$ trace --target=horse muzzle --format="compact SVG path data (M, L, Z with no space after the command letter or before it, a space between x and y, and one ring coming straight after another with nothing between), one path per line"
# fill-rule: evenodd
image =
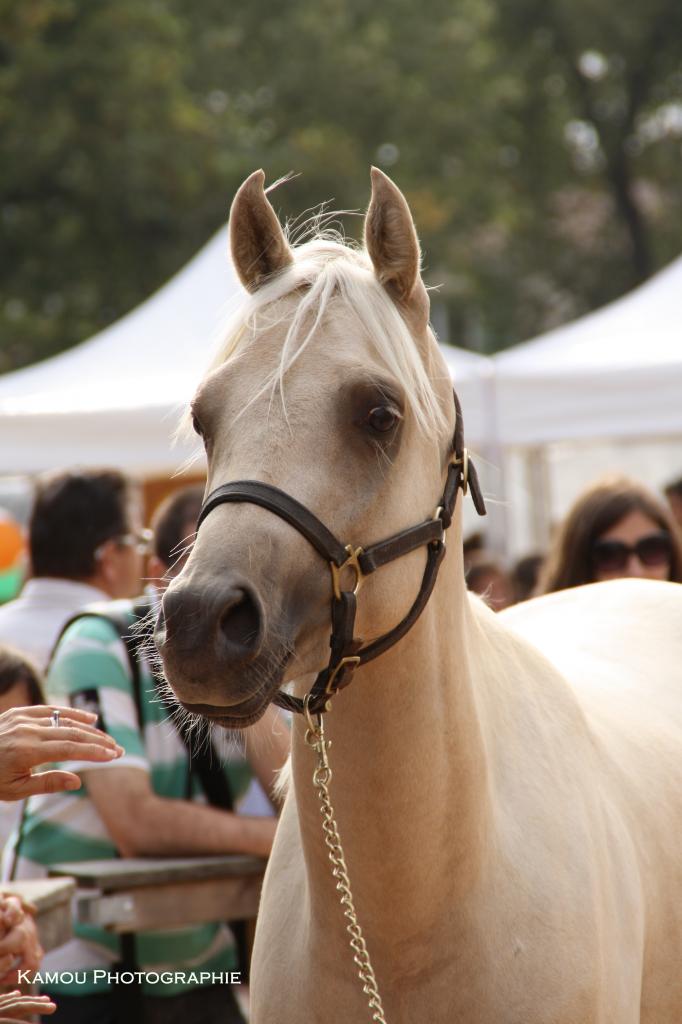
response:
M154 632L154 640L163 662L165 675L182 703L207 708L224 709L225 713L254 694L253 675L261 681L256 688L261 690L264 679L263 660L270 661L265 643L266 619L264 604L256 588L247 580L231 574L198 585L181 577L173 581L164 595Z

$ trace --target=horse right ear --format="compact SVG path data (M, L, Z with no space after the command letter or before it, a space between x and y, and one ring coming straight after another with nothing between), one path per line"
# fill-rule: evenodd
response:
M429 318L429 299L420 274L420 247L411 214L406 199L390 178L374 166L371 171L372 195L365 221L365 245L378 279L419 329L425 327Z
M254 292L273 275L287 268L293 261L293 256L279 221L265 194L264 187L265 175L262 169L254 172L246 179L237 192L230 211L229 231L232 260L241 282L249 292Z

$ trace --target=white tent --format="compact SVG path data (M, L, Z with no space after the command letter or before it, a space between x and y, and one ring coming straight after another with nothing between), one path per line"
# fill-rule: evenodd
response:
M682 434L682 257L626 296L581 319L494 357L499 437L504 445L536 445L557 440L659 437Z
M508 546L519 552L546 543L552 522L561 518L582 488L606 472L626 472L654 489L682 471L682 290L682 257L622 298L574 322L495 356L495 404L499 442L508 449L505 461L506 498L513 515L505 527Z
M174 472L194 448L186 444L170 445L181 408L185 407L208 364L228 312L239 302L242 292L228 257L227 229L223 228L181 271L144 303L96 336L65 353L35 365L0 377L0 473L26 473L71 465L115 465L142 477ZM489 361L480 356L444 346L444 351L463 404L468 442L481 444L485 438L485 402Z

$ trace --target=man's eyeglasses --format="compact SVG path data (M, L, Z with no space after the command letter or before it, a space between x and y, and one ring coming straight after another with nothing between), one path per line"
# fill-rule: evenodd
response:
M663 532L653 533L640 538L634 545L630 546L621 541L605 539L596 541L592 548L593 563L596 569L605 572L619 572L625 569L631 555L635 554L641 563L647 567L658 567L670 562L672 554L672 542L669 533Z
M101 556L105 542L113 541L117 546L124 547L133 547L139 555L145 555L150 553L153 534L151 530L147 528L142 528L136 531L123 534L112 537L98 546L95 550L94 554L97 559Z

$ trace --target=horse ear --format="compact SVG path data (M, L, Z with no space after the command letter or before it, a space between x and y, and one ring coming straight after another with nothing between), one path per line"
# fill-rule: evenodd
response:
M429 314L429 299L420 274L420 262L421 256L418 238L406 199L390 178L374 166L371 171L372 195L365 221L365 245L379 280L399 303L427 322Z
M293 256L279 221L265 194L264 187L265 175L262 169L254 172L243 182L233 201L230 213L229 226L230 243L233 262L242 283L248 291L254 292L271 276L285 269L293 262Z

